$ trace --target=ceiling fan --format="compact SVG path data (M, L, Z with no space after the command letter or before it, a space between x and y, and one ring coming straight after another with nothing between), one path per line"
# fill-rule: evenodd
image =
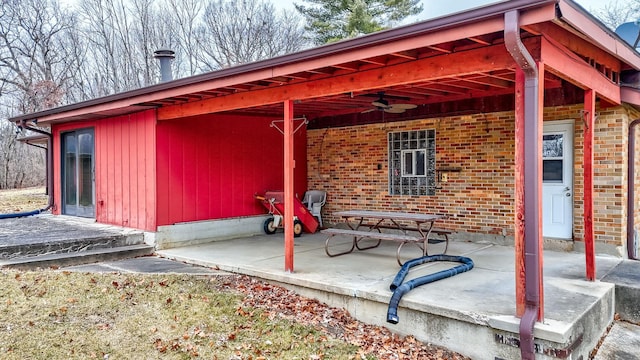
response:
M418 106L414 104L402 103L390 104L386 98L384 92L378 92L377 95L371 94L367 94L364 96L369 96L373 95L378 98L370 104L376 108L374 109L367 110L364 112L368 112L376 110L380 110L389 113L403 113L407 110L416 108ZM403 100L411 100L406 97L388 95L387 98L393 98Z

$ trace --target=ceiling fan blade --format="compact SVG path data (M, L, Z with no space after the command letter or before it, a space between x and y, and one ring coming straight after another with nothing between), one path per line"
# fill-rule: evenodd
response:
M400 108L392 106L388 107L390 108L384 109L384 112L391 113L397 113L395 114L403 113L407 110Z
M392 108L405 109L403 110L413 109L417 108L417 105L413 104L404 104L400 103L402 104L392 104L391 106Z
M359 112L362 114L367 113L378 110L377 108L373 108L371 109L366 110Z

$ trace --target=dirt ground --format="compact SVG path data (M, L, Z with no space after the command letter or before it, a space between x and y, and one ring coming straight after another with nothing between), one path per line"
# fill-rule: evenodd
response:
M33 187L35 188L16 189L0 190L0 214L22 212L37 210L46 207L48 200L48 196L45 191L45 187Z

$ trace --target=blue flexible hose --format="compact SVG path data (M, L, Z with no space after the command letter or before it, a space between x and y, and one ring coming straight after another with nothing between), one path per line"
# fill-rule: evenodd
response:
M397 307L403 295L416 287L440 280L446 278L471 270L474 265L473 261L469 258L460 256L440 255L433 255L414 259L406 262L400 269L390 286L390 288L393 292L389 305L387 316L387 322L394 324L399 323L399 318L397 314ZM403 284L402 283L408 273L410 268L422 264L437 261L458 262L463 264L444 270L438 272L413 279Z
M14 213L0 214L0 219L17 218L30 216L39 214L43 211L41 210L33 210L35 211L16 213Z

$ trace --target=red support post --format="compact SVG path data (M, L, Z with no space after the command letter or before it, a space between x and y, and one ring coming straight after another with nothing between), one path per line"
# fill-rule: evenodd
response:
M293 100L285 100L284 103L284 222L285 244L285 271L290 273L294 271L294 232L293 225L294 203L294 169L295 165L294 158L294 136L293 111Z
M521 318L524 313L525 309L525 287L524 250L524 181L524 145L525 141L524 124L524 85L525 77L524 73L520 68L516 68L515 101L515 195L514 203L515 209L515 226L514 230L515 250L515 270L516 292L516 316Z
M593 162L594 158L593 151L594 136L595 116L595 108L596 94L593 89L586 89L584 97L584 124L585 128L584 133L583 157L584 180L584 236L585 248L586 270L586 276L589 281L594 281L596 276L595 257L595 246L593 224L593 193L594 189L593 184Z
M538 252L538 276L539 298L539 304L538 321L543 323L544 317L544 278L543 274L544 264L543 218L542 210L543 208L542 196L543 182L543 164L542 160L543 156L543 134L544 128L543 124L544 104L545 77L546 67L544 61L537 62L538 70L538 113L538 124L537 143L538 154L537 158L538 174L537 191L538 195L537 200L537 208L538 212L537 216Z

